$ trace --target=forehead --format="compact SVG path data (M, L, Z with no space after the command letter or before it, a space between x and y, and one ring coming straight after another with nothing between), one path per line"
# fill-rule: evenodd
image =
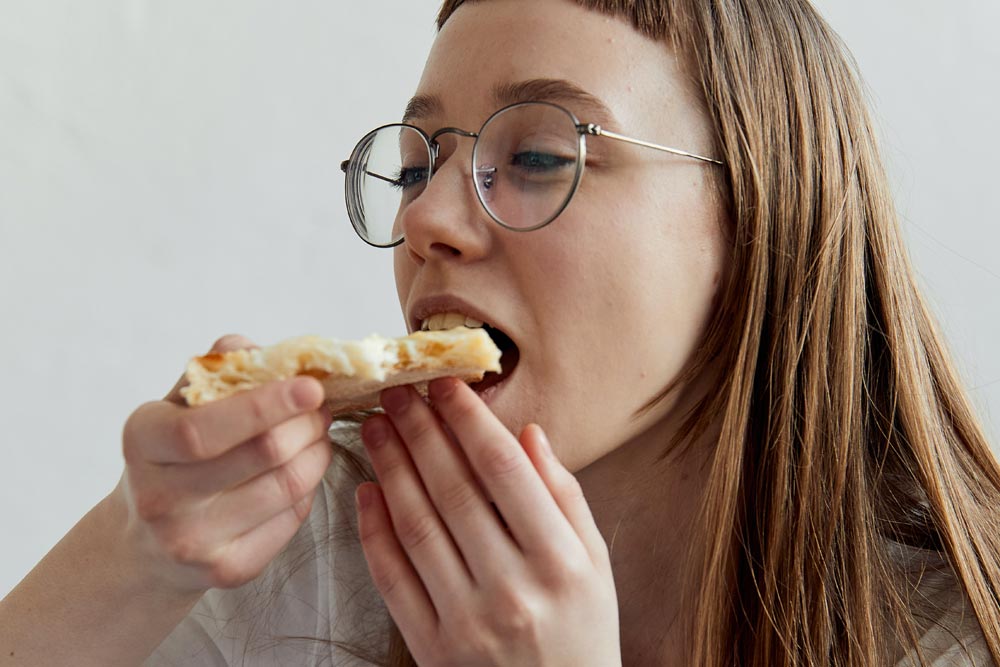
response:
M481 0L464 4L449 18L434 43L415 97L407 111L413 119L431 117L453 124L475 125L505 103L527 99L547 99L569 108L584 122L597 122L612 127L617 124L634 125L649 117L690 104L693 87L674 50L666 44L645 38L625 22L584 8L569 0ZM610 118L600 117L607 107Z

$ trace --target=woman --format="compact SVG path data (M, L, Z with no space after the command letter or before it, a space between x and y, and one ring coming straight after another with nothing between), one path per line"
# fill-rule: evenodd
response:
M358 534L376 594L337 537L354 529L354 517L336 504L361 453L328 445L319 386L309 378L271 385L195 411L181 407L176 392L133 413L124 435L126 470L120 486L70 533L0 606L4 658L53 664L188 664L318 664L350 653L395 665L940 665L1000 663L1000 474L911 277L860 89L837 40L805 1L448 0L439 16L440 31L403 127L390 128L396 172L369 169L378 135L368 135L347 165L352 221L367 242L393 247L399 299L412 329L435 313L456 312L492 323L512 340L518 363L502 384L479 395L448 379L431 386L431 408L406 389L383 394L385 413L366 420L361 432L376 478L358 489ZM371 605L350 606L365 598L383 598L394 627ZM216 349L248 344L228 337Z

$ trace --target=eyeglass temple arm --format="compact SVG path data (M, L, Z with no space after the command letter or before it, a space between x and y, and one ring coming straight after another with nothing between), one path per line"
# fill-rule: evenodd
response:
M400 185L400 181L397 179L391 179L373 172L365 170L365 174L373 177L393 185ZM342 171L346 173L350 163L350 160L346 160L341 163L340 167Z
M579 130L588 135L593 136L604 137L632 144L655 149L680 156L687 157L714 164L720 165L724 165L724 162L677 149L664 146L628 137L604 129L599 125L591 124L577 126Z

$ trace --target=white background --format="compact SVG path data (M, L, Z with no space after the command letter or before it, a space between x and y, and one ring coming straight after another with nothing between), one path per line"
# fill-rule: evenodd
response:
M339 164L365 130L397 119L417 82L431 39L438 0L284 3L248 0L150 2L146 0L0 0L0 508L0 595L4 595L84 513L114 486L120 474L120 431L127 416L138 404L165 394L188 360L224 333L241 332L264 344L304 332L347 337L404 332L392 283L390 253L369 249L354 237L344 211ZM999 432L989 415L1000 415L1000 308L994 296L1000 287L998 177L1000 85L1000 46L991 31L1000 23L1000 4L991 0L824 0L818 3L855 53L872 94L916 267L992 434Z

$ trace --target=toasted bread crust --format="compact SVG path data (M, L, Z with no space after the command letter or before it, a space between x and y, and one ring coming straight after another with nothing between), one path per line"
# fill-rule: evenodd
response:
M199 405L224 398L269 382L304 375L315 377L323 383L328 408L335 414L376 407L381 389L402 384L412 384L425 393L428 381L439 377L454 376L468 382L481 380L486 371L500 372L500 351L484 330L460 327L444 331L420 332L394 339L372 336L360 341L343 341L312 336L290 339L269 347L209 354L191 359L185 376L189 384L180 391L189 405Z

